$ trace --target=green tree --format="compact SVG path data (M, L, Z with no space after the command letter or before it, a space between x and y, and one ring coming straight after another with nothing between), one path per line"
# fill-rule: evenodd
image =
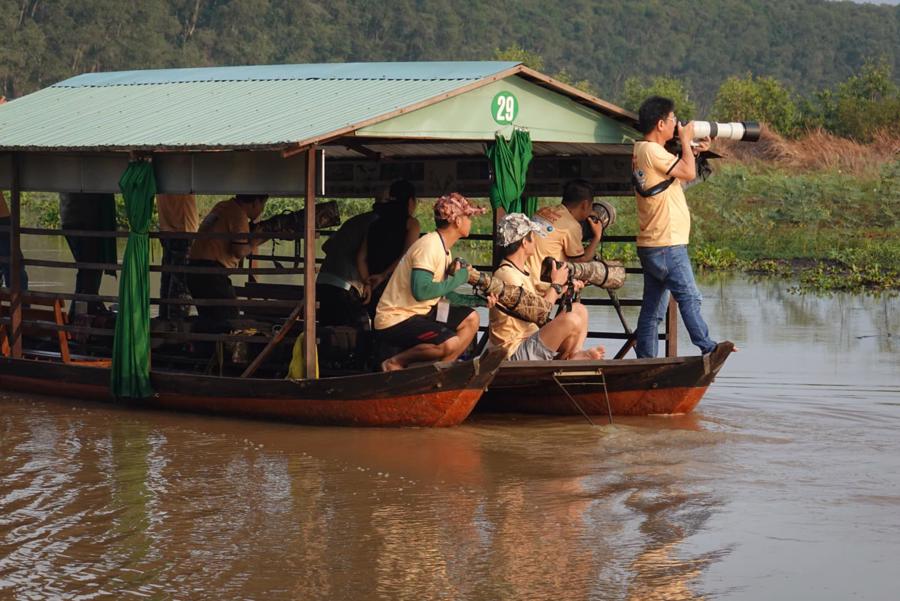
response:
M637 77L630 77L625 82L621 102L622 106L627 109L636 112L644 100L651 96L661 96L674 101L678 118L682 120L689 120L693 118L696 112L696 104L691 100L687 84L683 81L673 77L659 76L651 79L647 82Z
M508 46L503 49L495 48L494 53L494 60L520 62L528 67L538 71L543 71L544 67L544 60L540 54L526 50L514 42L512 45Z
M878 130L884 130L894 133L900 133L900 89L892 79L891 68L884 60L877 63L867 61L860 73L852 76L838 86L835 94L827 96L826 104L829 121L825 123L834 133L862 141L869 141Z
M744 77L730 77L720 87L713 105L711 117L720 121L741 121L751 120L765 122L776 131L784 135L793 135L798 129L800 114L790 91L773 77L754 76L749 73Z

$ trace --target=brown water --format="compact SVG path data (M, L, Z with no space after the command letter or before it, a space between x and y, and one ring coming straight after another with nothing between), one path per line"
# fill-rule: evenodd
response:
M894 599L897 595L900 536L900 300L854 296L819 297L787 294L788 284L728 278L703 282L704 310L714 335L734 339L743 350L732 357L694 415L678 417L618 419L614 426L591 427L578 418L478 416L459 428L379 430L320 428L140 411L0 392L0 598L5 599L599 599ZM616 319L601 313L593 327L612 328Z

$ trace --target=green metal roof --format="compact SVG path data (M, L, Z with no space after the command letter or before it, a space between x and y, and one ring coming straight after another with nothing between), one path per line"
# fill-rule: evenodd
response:
M155 70L80 75L0 106L0 150L90 150L244 148L282 148L398 114L459 93L480 82L488 83L519 65L514 62L419 62L415 63L365 63Z

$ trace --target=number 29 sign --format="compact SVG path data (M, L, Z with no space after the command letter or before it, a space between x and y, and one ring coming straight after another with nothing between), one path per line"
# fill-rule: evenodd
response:
M511 92L501 91L494 96L491 106L491 113L494 121L500 125L508 125L513 123L518 113L519 105L517 98Z

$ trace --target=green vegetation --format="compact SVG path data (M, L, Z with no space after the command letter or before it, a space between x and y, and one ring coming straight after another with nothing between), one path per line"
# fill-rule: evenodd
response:
M870 174L856 175L830 171L796 173L762 164L725 163L716 166L714 175L706 182L686 191L693 216L691 249L695 267L699 270L724 271L741 270L752 274L797 278L801 290L900 290L900 159ZM30 227L59 227L58 199L56 194L25 194L23 201L23 225ZM609 235L632 235L638 230L634 197L611 198L617 209L617 221ZM456 252L476 264L489 264L491 259L489 242L462 240ZM601 248L604 257L637 264L635 245L626 243L605 243ZM267 205L265 216L303 207L303 199L273 197ZM340 201L342 220L369 209L372 201L365 198ZM430 202L420 202L416 213L424 232L434 228ZM491 216L485 215L474 218L472 233L488 234L491 230ZM223 197L202 197L198 200L201 216ZM557 198L541 199L541 205L559 203ZM120 222L124 224L124 214L120 205Z
M706 183L690 189L687 193L693 216L692 249L695 265L700 269L720 270L739 269L753 273L799 276L801 288L823 290L900 289L900 160L884 166L879 172L867 175L853 175L832 171L797 173L765 166L721 165ZM627 212L628 202L618 204Z
M559 2L540 0L500 0L488 3L471 0L392 1L334 0L324 3L311 0L144 0L135 3L104 0L3 0L0 11L0 95L14 98L83 72L194 66L397 60L486 60L505 50L520 49L505 55L577 84L582 82L606 99L621 99L626 79L668 77L688 83L701 115L708 111L723 80L750 71L788 84L802 97L830 89L860 72L867 59L882 60L896 73L900 70L900 10L895 6L809 0L631 1L603 0Z

